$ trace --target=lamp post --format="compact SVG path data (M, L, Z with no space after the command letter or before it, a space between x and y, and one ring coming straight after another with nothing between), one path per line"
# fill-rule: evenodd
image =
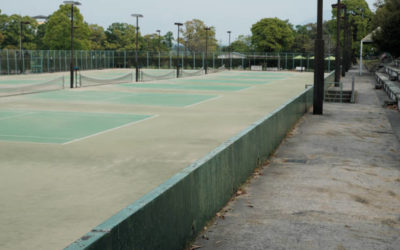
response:
M340 23L341 9L343 6L343 5L340 0L338 0L337 4L333 4L332 7L337 9L337 30L336 34L337 34L336 40L335 67L335 86L339 86L340 76L341 63L342 63L340 54Z
M159 49L158 54L159 52L158 63L159 68L160 70L160 65L161 49L160 43L161 41L161 37L160 32L162 31L158 29L158 30L155 31L158 33L158 51Z
M132 17L136 17L136 38L135 55L135 59L136 77L136 82L140 81L139 80L139 74L138 57L138 43L139 35L138 37L139 31L139 18L141 18L144 16L141 14L131 14Z
M179 40L180 26L184 25L183 24L183 23L176 22L173 24L177 25L178 29L177 40L177 58L176 63L177 65L176 64L177 68L177 78L179 78Z
M70 55L71 59L70 64L70 88L74 88L74 48L73 44L74 34L74 6L78 6L82 4L81 3L76 1L64 1L63 3L67 5L67 4L71 5L71 32L70 30L71 36L71 40L70 47L71 45L70 51Z
M324 42L322 34L323 34L323 28L322 24L323 16L323 0L318 0L317 15L317 37L315 41L315 61L314 82L313 105L313 115L323 115L323 106L324 84Z
M231 31L227 31L227 32L229 36L229 55L230 67L230 71L232 68L232 61L231 50L230 46L231 44Z
M26 24L30 24L30 22L26 21L22 21L21 19L20 24L20 39L19 43L21 44L19 44L20 50L20 73L22 74L24 70L23 69L23 54L22 41L23 25Z
M344 21L343 25L344 35L343 33L344 39L342 55L342 69L341 71L342 77L345 77L345 74L348 69L348 53L349 55L348 46L348 41L349 37L348 30L348 16L346 4L345 6L343 3L342 7L344 12L343 23Z
M210 27L205 27L206 33L206 41L205 56L205 74L209 73L208 72L208 59L207 61L208 57L208 32L210 29Z

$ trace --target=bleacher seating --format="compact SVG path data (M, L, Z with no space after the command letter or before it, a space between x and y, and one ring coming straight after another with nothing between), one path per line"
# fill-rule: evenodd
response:
M376 84L375 87L378 88L383 88L383 89L387 94L391 100L397 103L397 106L400 111L400 83L395 81L391 81L388 76L382 73L376 72L375 75L376 80ZM391 71L386 71L386 67L384 72L393 72Z
M395 67L389 66L385 66L385 72L389 75L389 79L394 81L399 80L400 80L400 69Z

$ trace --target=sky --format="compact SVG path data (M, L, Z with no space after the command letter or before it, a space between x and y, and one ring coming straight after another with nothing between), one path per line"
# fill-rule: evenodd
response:
M294 25L312 22L316 22L317 10L317 0L212 0L170 0L166 1L158 0L143 0L139 1L129 0L79 0L83 4L79 7L86 22L98 24L102 26L106 29L109 25L115 22L123 22L130 23L135 25L136 21L130 14L137 13L142 14L144 17L140 19L139 24L142 34L154 33L159 28L164 35L167 31L173 31L175 36L178 30L174 24L176 22L184 22L196 18L204 21L207 26L214 26L216 29L216 37L219 42L224 45L228 43L228 30L232 31L232 41L236 39L238 35L251 35L251 25L263 18L277 17L284 20L288 19ZM3 0L0 8L6 15L16 14L32 16L39 15L49 15L57 10L62 1L54 0L25 0L7 1ZM331 4L336 3L338 0L323 0L324 20L331 19ZM376 0L366 0L372 10L374 9L373 4Z

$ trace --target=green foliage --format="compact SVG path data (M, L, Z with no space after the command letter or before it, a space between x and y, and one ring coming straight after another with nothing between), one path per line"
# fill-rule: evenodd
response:
M184 27L185 27L182 32L183 38L179 42L185 46L188 50L193 52L196 51L204 51L206 46L206 40L207 34L205 30L206 26L203 21L197 19L193 19L193 20L185 22ZM215 38L215 28L211 26L208 32L208 50L212 52L212 51L216 51L217 45L217 41Z
M287 50L292 46L294 39L294 35L290 25L287 20L284 21L277 18L264 18L259 21L255 24L253 24L251 29L252 35L252 42L256 50L260 52L276 52L280 51Z
M71 16L71 5L60 5L60 8L50 16L46 26L46 31L43 40L43 44L48 48L54 50L66 50L70 49L71 38L70 34L71 26L70 16ZM90 42L88 38L89 34L89 28L87 23L85 23L83 17L80 13L79 9L74 5L74 27L76 27L74 31L74 49L89 49Z
M90 25L89 26L89 35L90 49L93 50L104 50L105 46L106 36L104 30L104 28L96 24L92 24Z
M163 36L162 40L162 44L164 44L165 48L168 50L172 49L174 39L173 37L173 33L170 31L169 31Z
M31 18L27 16L22 17L19 15L13 15L9 16L2 14L0 10L0 48L13 49L19 49L20 38L21 30L21 22L27 22L30 24L22 24L22 40L24 49L36 49L36 44L34 43L35 35L35 30L37 26L36 20Z
M244 52L252 52L254 49L251 42L251 36L249 36L239 35L237 39L231 43L231 45L223 49L225 51Z
M374 18L374 23L375 27L380 27L380 29L374 34L373 38L379 49L383 52L388 52L396 57L400 57L400 0L386 0L382 3L381 1L376 12L376 16Z
M115 50L132 50L136 49L136 29L133 25L126 23L112 23L105 32L106 36L106 40L105 45L106 49ZM143 48L143 41L140 40L140 31L139 33L139 39L138 44L139 50Z
M367 2L364 0L343 0L343 2L346 6L349 17L349 25L352 36L352 47L354 54L358 56L359 52L360 44L361 39L365 37L371 30L371 21L373 14L369 7ZM336 31L336 27L337 10L333 8L332 14L335 19L330 21L329 27L334 40L336 40L337 33ZM344 37L342 28L341 37L341 43L343 46ZM343 17L343 12L340 16ZM340 21L343 23L343 20Z

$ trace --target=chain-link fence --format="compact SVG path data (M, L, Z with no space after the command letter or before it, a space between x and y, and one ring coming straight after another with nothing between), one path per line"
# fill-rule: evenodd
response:
M169 69L176 68L177 64L186 69L197 69L204 68L206 64L211 68L217 68L221 67L246 70L251 69L251 66L261 66L263 70L292 70L301 69L307 71L313 71L314 67L314 57L312 54L292 53L258 53L218 52L205 54L204 52L191 52L183 50L177 55L177 51L163 52L138 52L138 64L140 68ZM70 67L71 51L67 50L23 50L22 53L18 50L0 50L0 74L38 73L68 71ZM74 66L78 67L82 70L100 69L109 68L134 68L136 64L136 51L99 51L78 50L74 52ZM330 55L326 55L325 66L325 70L328 72L335 68L335 59Z

